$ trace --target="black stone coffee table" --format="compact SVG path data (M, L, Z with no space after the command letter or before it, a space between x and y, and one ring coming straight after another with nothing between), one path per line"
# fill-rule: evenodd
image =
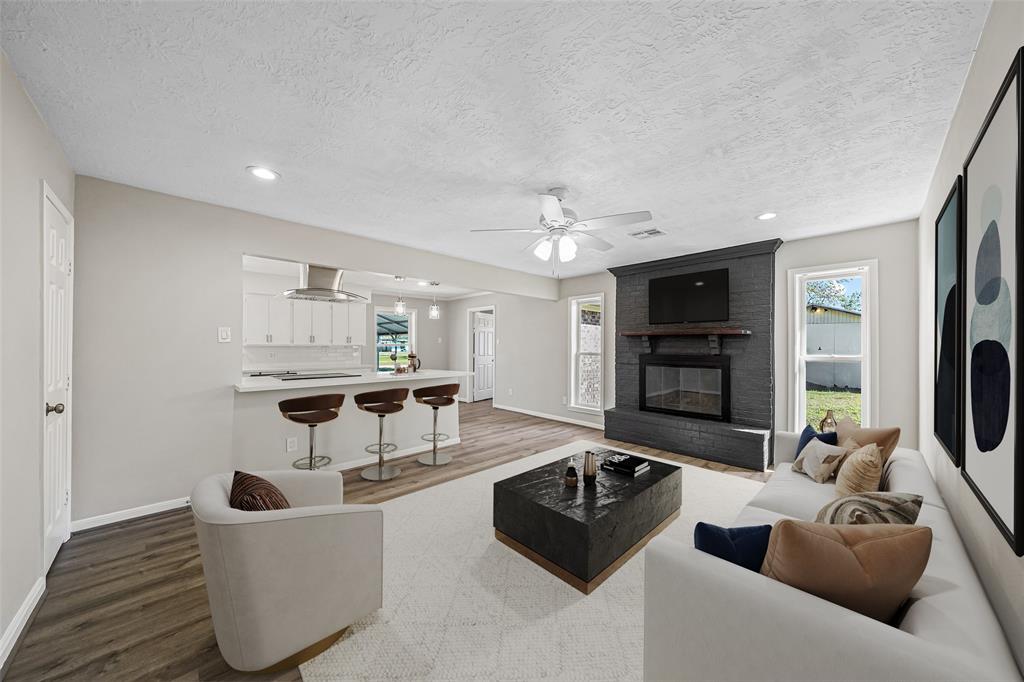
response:
M582 481L583 451L574 456L581 479L577 488L567 488L563 482L569 459L563 459L494 483L493 522L497 539L584 593L589 594L679 515L681 503L681 467L651 460L649 470L634 478L599 470L595 487L585 488ZM600 463L611 450L594 449Z

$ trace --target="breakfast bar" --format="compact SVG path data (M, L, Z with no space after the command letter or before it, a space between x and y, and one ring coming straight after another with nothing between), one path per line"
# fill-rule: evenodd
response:
M403 410L386 421L385 440L397 444L396 451L385 456L390 459L431 450L431 443L422 438L433 430L432 408L415 403L411 394L415 389L442 384L463 382L470 373L464 371L432 370L396 374L361 370L345 370L331 373L330 378L311 378L304 376L245 376L235 385L233 443L234 468L244 470L288 469L293 461L308 449L307 427L284 419L278 408L280 400L329 393L340 393L346 396L338 418L319 427L317 431L317 454L330 457L332 462L324 468L337 470L351 468L376 462L376 455L367 453L365 447L378 441L378 418L356 408L354 398L355 394L393 388L408 388L410 393ZM449 435L449 439L438 445L443 448L460 443L458 409L454 406L438 411L438 430Z

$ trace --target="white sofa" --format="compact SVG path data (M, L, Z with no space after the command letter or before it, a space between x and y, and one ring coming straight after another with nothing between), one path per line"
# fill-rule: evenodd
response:
M383 512L378 505L342 505L342 476L332 471L268 471L255 473L278 486L293 508L283 510L248 512L231 508L228 503L233 474L219 474L204 479L193 490L191 500L217 643L226 662L237 671L262 671L299 654L292 664L316 652L304 650L331 638L356 620L382 607L383 535Z
M933 545L926 571L911 595L916 600L897 629L695 549L692 545L659 536L645 550L644 679L657 680L1020 680L1020 674L994 613L920 453L899 447L889 459L883 479L883 489L921 494L925 498L918 523L933 528ZM775 438L775 474L734 521L734 526L773 524L784 517L814 521L819 509L834 497L834 483L820 484L790 469L797 445L798 434L778 432Z

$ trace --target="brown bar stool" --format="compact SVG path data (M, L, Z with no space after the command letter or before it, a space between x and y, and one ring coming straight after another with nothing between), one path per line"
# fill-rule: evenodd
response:
M283 400L278 403L279 409L284 417L293 422L307 425L309 429L309 453L308 458L299 458L292 463L293 468L314 470L331 463L331 457L315 455L315 434L317 425L337 418L345 397L343 394L324 394Z
M378 443L366 446L365 451L369 453L378 455L378 464L365 469L361 472L362 478L372 481L381 481L393 479L400 474L401 470L398 466L384 464L384 455L397 451L397 445L393 443L387 443L383 442L384 420L387 415L396 413L404 409L403 402L408 398L409 388L397 388L357 394L354 399L358 409L378 415L379 431Z
M422 404L430 406L433 411L433 431L420 437L424 440L432 443L432 454L425 453L418 458L419 463L430 466L445 465L452 460L452 456L437 451L437 444L451 438L447 433L438 433L437 426L439 408L455 404L455 397L459 391L460 385L456 383L415 389L413 393L416 402Z

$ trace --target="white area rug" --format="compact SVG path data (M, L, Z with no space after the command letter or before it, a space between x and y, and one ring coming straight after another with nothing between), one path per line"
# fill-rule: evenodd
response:
M494 539L492 523L492 485L496 481L598 445L584 441L577 442L384 503L384 608L352 626L342 641L300 668L304 680L563 679L612 680L642 678L644 552L636 555L587 597ZM759 482L683 464L683 495L681 516L661 534L692 544L692 529L699 520L727 526L763 484Z

